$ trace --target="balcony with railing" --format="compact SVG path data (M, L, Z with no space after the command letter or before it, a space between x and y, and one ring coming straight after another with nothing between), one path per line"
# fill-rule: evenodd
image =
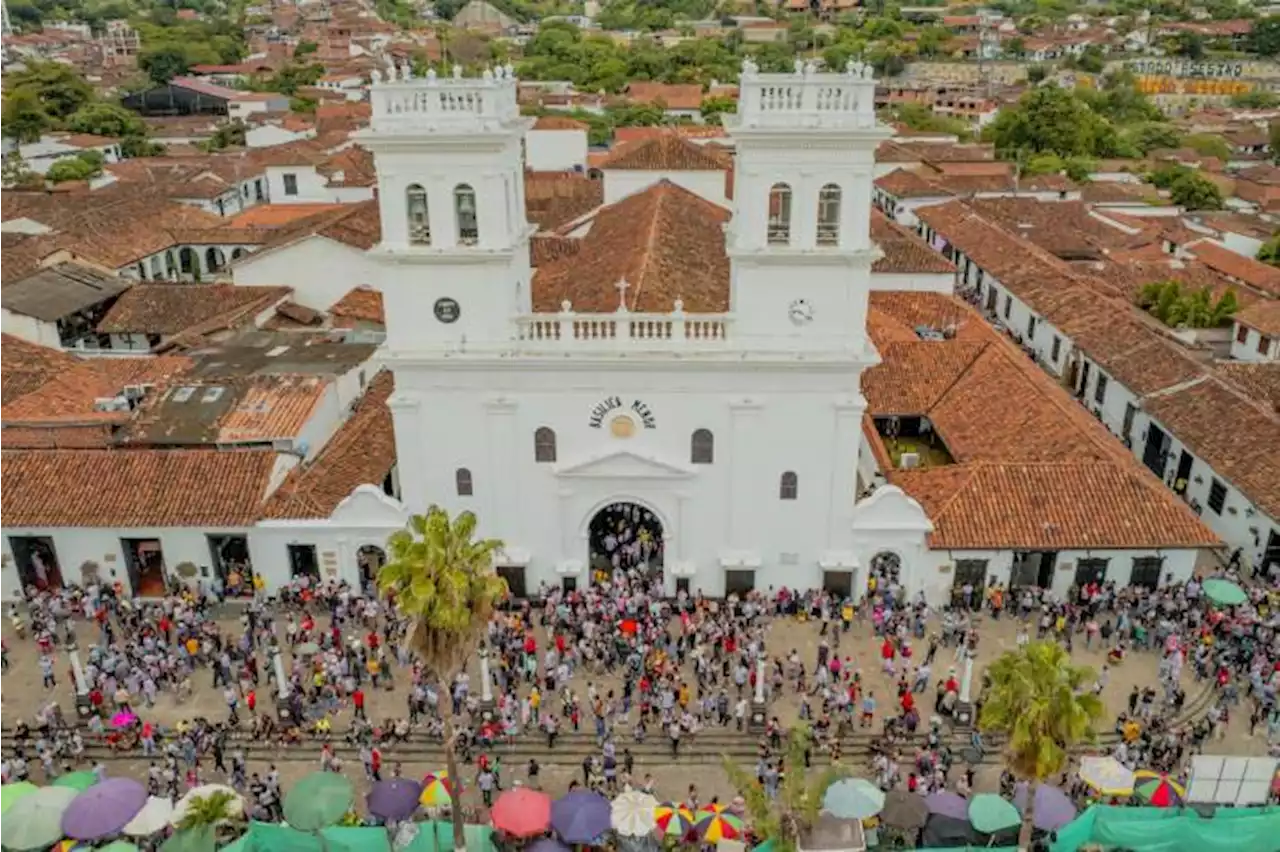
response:
M612 313L576 313L568 301L562 303L560 313L527 315L516 318L517 339L521 349L555 351L687 351L703 349L720 350L728 347L732 318L730 314L690 314L685 312L681 301L677 300L671 313L637 313L621 308Z
M397 66L389 64L385 71L373 70L370 91L372 113L371 126L375 132L410 132L423 128L484 129L512 124L520 118L517 98L517 85L513 68L509 65L486 71L478 78L463 78L461 66L454 66L452 77L439 77L433 69L421 77L415 77L411 67L407 63Z
M842 74L819 72L815 63L797 60L794 73L760 73L756 64L747 58L743 64L739 87L739 102L736 116L725 116L726 125L739 128L802 127L842 129L876 127L875 86L871 66L851 60Z

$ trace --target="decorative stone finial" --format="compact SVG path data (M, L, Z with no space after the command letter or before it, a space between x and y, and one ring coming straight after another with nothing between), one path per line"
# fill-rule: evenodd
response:
M758 72L758 66L750 57L746 57L743 59L741 72L742 76L749 77L755 76Z
M388 57L386 68L387 78L389 82L395 82L397 79L397 71L393 57Z
M562 301L560 305L561 313L572 313L572 305L570 301L566 299Z
M406 58L400 66L400 78L404 81L408 81L413 79L413 72L412 61Z
M495 78L494 73L491 69L487 68L486 67L482 73L482 78L485 82L489 83L493 82Z
M684 304L682 299L678 298L674 301L673 307L674 313L678 314L682 314L684 311Z
M503 67L504 73L506 79L513 80L516 78L514 65L508 61Z
M798 76L803 76L804 72L804 68L805 62L801 59L797 58L794 62L794 73Z
M804 71L805 76L811 76L815 74L817 70L816 62L812 60L808 60L805 64Z
M426 78L428 82L428 84L432 84L436 83L438 75L434 68L429 68L426 74Z
M371 80L373 84L378 84L382 82L383 77L382 72L375 68L371 72Z
M463 75L463 70L461 65L455 64L452 67L452 75L453 79L458 80L462 79Z

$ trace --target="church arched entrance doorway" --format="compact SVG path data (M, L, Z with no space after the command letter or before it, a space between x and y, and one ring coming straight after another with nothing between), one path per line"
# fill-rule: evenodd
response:
M664 542L664 531L661 519L649 508L635 502L620 501L606 504L593 517L589 526L589 571L593 584L610 580L614 569L637 569L650 578L661 578L663 570Z

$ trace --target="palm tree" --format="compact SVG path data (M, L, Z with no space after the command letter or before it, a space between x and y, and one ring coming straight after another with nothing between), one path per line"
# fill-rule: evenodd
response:
M232 832L228 826L241 818L242 813L236 805L239 796L228 790L216 790L206 795L192 797L181 820L176 825L175 839L181 834L186 842L175 843L175 847L192 850L212 849L230 842Z
M1090 690L1097 677L1090 667L1073 665L1067 651L1055 642L1039 641L1001 655L986 672L989 682L979 720L981 730L1001 733L1007 737L1006 760L1013 774L1028 783L1027 801L1019 836L1019 849L1030 849L1033 828L1035 795L1038 784L1063 770L1074 747L1095 738L1094 724L1104 716L1103 702Z
M744 799L748 815L758 837L773 840L776 852L794 852L803 833L817 823L826 789L837 781L854 773L837 762L807 782L805 767L805 753L811 747L812 735L808 727L801 723L791 728L786 745L786 770L776 799L771 799L758 781L727 756L722 757L722 765L732 785Z
M460 796L460 778L457 767L451 697L452 684L480 643L496 604L507 594L506 582L493 571L493 552L503 547L499 540L474 538L477 521L473 512L463 512L451 520L447 511L433 504L424 515L413 515L405 529L392 535L387 543L391 559L379 570L378 585L383 592L393 594L397 607L411 622L407 641L429 671L439 678L438 709L444 722L446 768L455 790L451 809L455 850L465 850L466 846Z

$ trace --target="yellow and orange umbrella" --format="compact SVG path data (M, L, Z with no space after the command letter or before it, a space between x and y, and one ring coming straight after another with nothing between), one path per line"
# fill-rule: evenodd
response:
M743 836L743 823L740 817L730 812L724 805L715 804L704 807L697 812L694 833L700 842L716 843L722 840L737 840Z
M455 781L449 777L447 771L443 771L436 773L430 773L423 777L423 791L419 800L424 807L441 807L451 805L458 790Z

